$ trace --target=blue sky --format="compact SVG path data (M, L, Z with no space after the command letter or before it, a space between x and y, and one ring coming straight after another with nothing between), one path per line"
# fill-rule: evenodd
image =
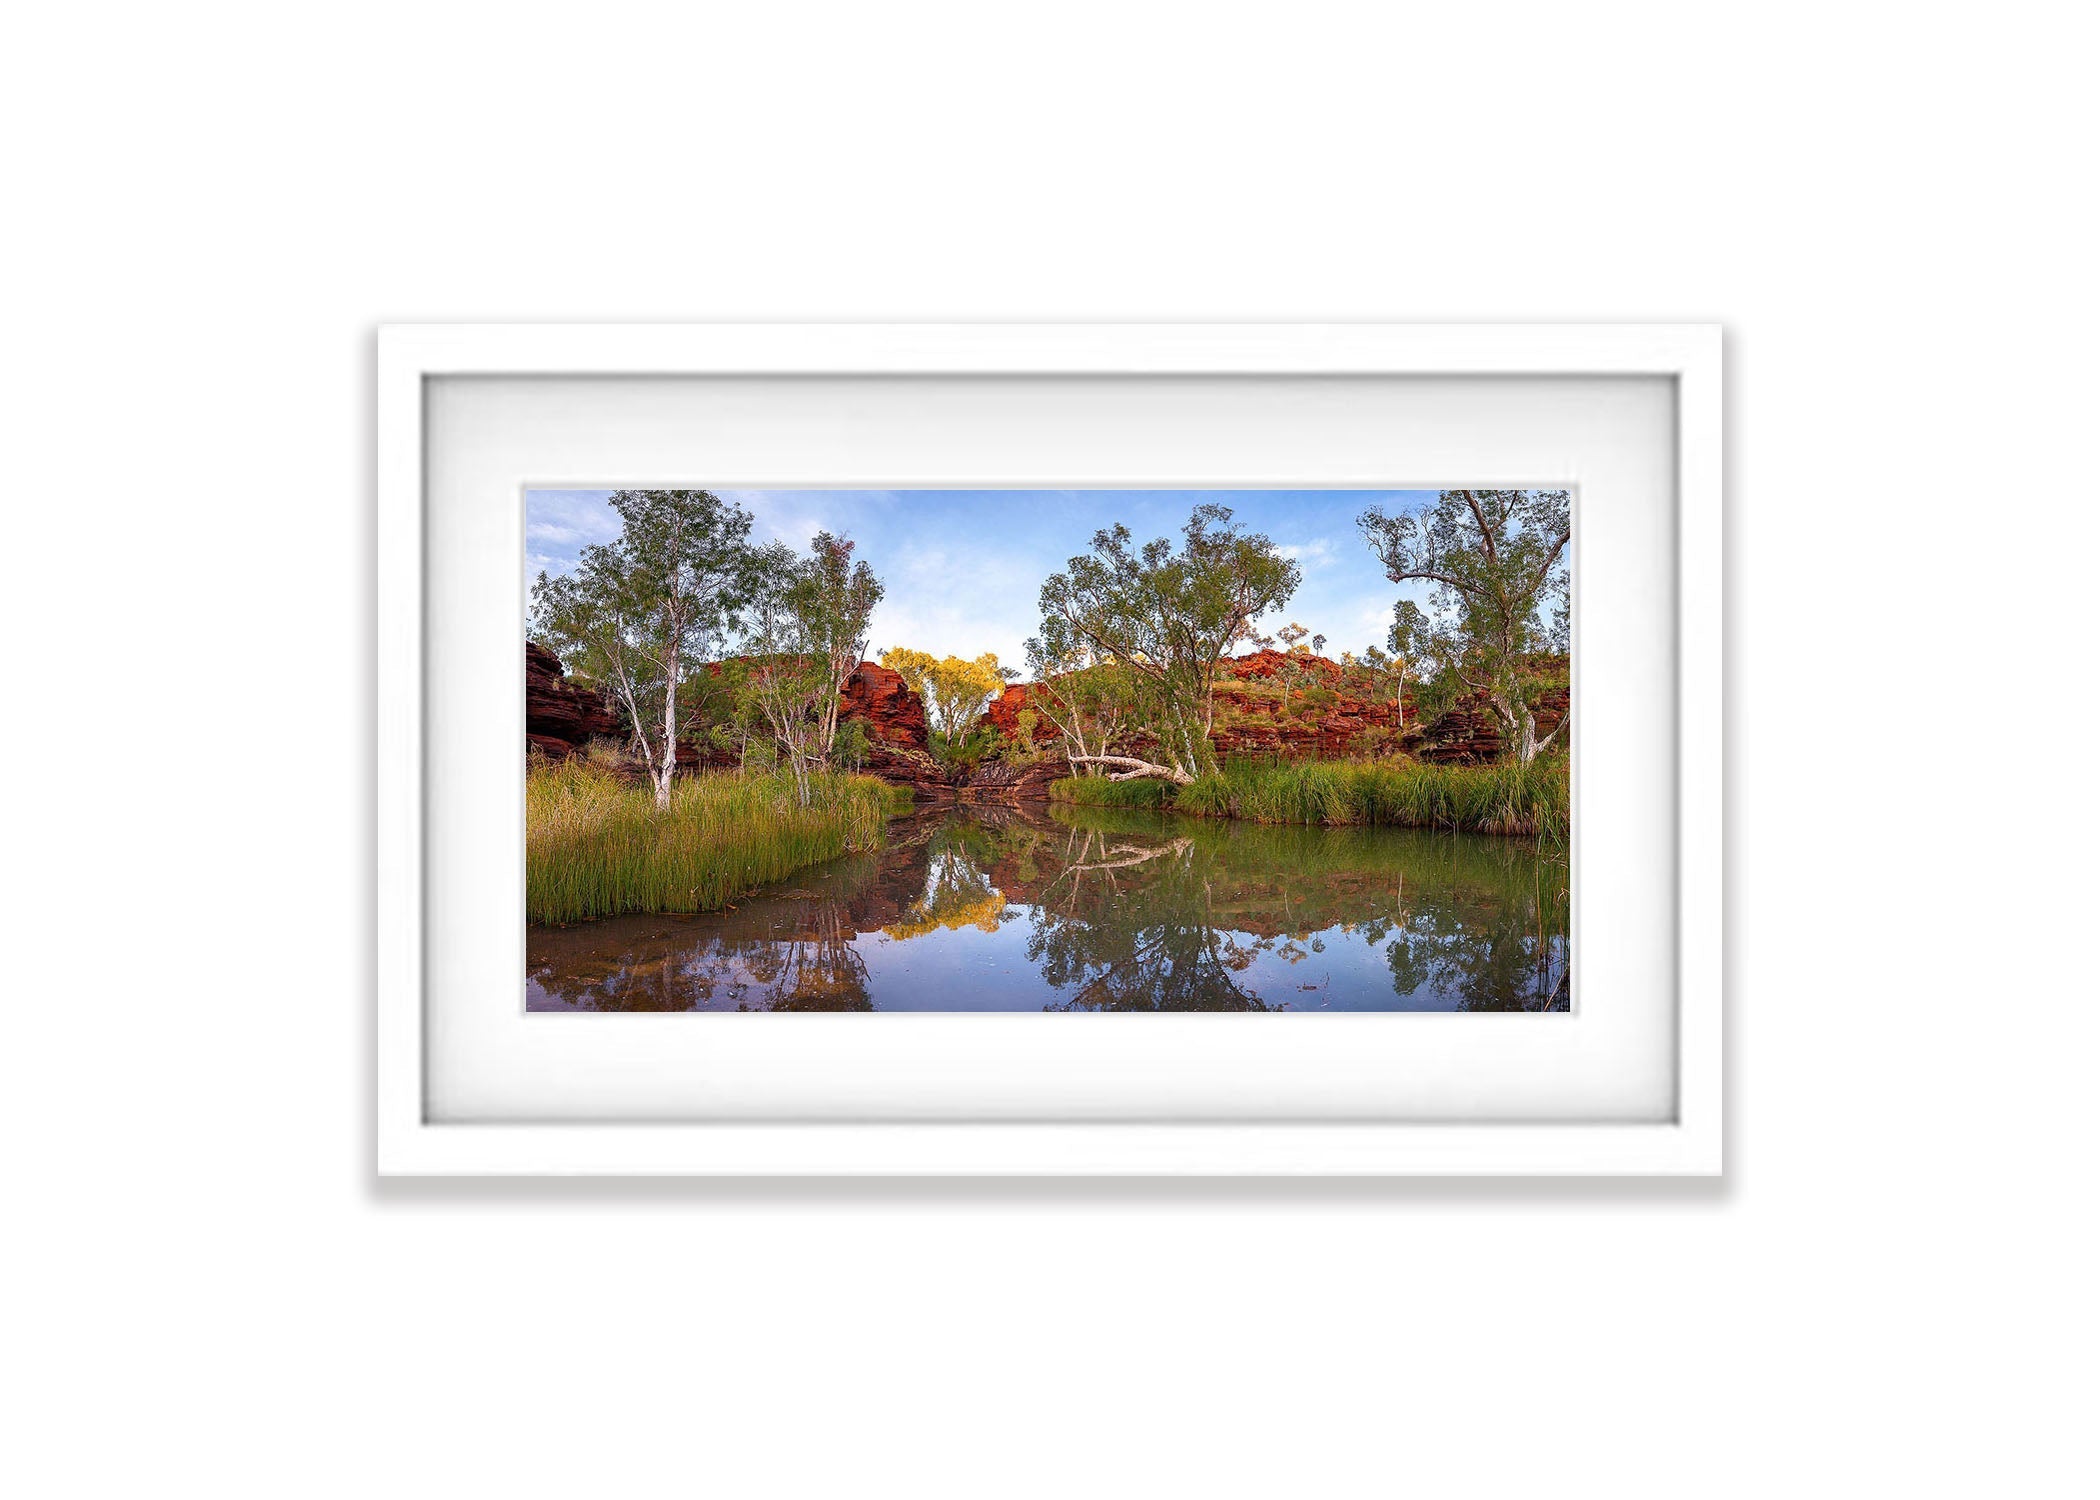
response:
M754 515L754 538L786 541L800 550L820 528L850 537L888 588L871 624L870 657L894 645L968 657L995 650L1003 666L1023 667L1023 641L1038 630L1037 595L1044 579L1086 548L1095 530L1121 520L1139 542L1176 534L1196 504L1226 504L1248 529L1266 534L1301 565L1302 582L1286 609L1261 623L1265 633L1293 620L1329 638L1328 655L1384 642L1392 608L1402 589L1388 582L1355 526L1355 516L1374 502L1390 512L1428 505L1436 492L1379 490L1102 490L716 490ZM619 521L608 505L609 490L528 490L525 571L527 588L541 570L559 575L573 565L582 546L616 537Z

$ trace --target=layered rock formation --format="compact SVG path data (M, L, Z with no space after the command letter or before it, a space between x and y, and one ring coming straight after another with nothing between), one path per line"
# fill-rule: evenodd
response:
M871 744L925 752L928 747L928 724L921 699L900 674L878 664L864 661L852 672L841 693L839 709L841 721L857 719L866 723Z
M1480 695L1473 695L1456 704L1429 728L1416 752L1423 761L1435 764L1465 764L1491 762L1503 753L1503 739L1497 723ZM1542 739L1556 731L1567 713L1569 697L1567 688L1554 688L1542 695L1534 711L1536 735Z
M1390 695L1367 696L1364 678L1323 657L1290 656L1270 649L1225 661L1218 686L1211 740L1219 754L1333 758L1399 749L1436 763L1468 763L1494 760L1503 752L1499 730L1481 698L1467 698L1426 726L1420 718L1412 688L1406 695L1405 731L1396 734L1397 714ZM1018 713L1033 706L1036 684L1012 685L990 703L979 724L1008 739L1018 732ZM1537 732L1542 737L1554 731L1567 709L1567 691L1562 688L1547 691L1537 711ZM1057 740L1057 731L1039 711L1033 743L1048 748ZM1541 661L1542 669L1565 671L1565 661Z
M618 733L618 724L599 693L568 683L560 658L528 641L525 653L525 711L527 744L558 760L580 749L593 737L609 737Z

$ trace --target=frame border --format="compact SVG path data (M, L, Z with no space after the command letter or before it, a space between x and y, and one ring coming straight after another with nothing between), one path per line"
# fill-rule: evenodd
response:
M377 350L377 1170L380 1175L1009 1176L1718 1176L1723 1174L1724 629L1722 332L1713 324L1526 325L822 324L548 325L382 325ZM429 376L512 374L593 375L924 374L1662 375L1676 380L1677 578L1677 1120L1657 1125L1062 1124L439 1125L424 1119L423 991L424 383Z

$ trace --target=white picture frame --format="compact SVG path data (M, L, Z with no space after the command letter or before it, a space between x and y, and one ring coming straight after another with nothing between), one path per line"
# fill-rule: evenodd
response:
M1722 737L1723 731L1721 331L1710 325L432 325L382 328L378 348L378 933L377 1168L382 1175L1719 1175L1723 1169ZM1675 577L1657 581L1674 595L1674 781L1653 791L1674 824L1674 933L1674 1002L1669 1035L1674 1088L1668 1112L1635 1120L1205 1118L640 1120L433 1117L430 1099L426 755L426 664L432 626L426 579L430 382L455 377L752 377L793 375L893 379L1229 377L1316 381L1328 377L1645 377L1670 384Z

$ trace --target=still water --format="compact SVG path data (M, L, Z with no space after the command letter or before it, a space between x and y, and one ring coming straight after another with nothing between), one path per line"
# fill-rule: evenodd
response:
M1568 866L1523 840L1393 829L1276 827L1125 810L1038 804L1023 807L952 805L893 821L883 850L815 866L718 914L621 918L527 932L528 1010L1081 1011L1539 1011L1568 1009Z

